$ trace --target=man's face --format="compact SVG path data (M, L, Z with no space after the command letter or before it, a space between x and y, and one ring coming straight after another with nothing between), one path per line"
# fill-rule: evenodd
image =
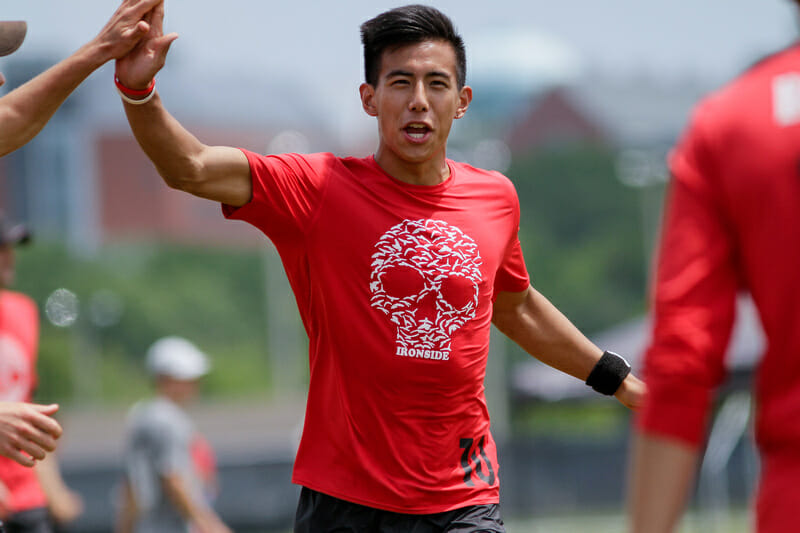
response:
M0 244L0 289L7 288L13 284L15 271L14 251L12 246L7 244Z
M360 89L363 107L369 115L377 117L380 139L379 153L402 163L423 163L439 155L444 156L448 137L453 120L462 117L471 101L472 93L469 87L458 88L456 57L452 44L443 41L425 41L385 51L382 56L377 86L362 84Z

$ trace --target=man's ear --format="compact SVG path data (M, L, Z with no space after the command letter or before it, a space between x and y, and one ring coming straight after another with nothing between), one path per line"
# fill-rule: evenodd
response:
M459 104L456 111L455 118L458 119L462 118L465 114L471 102L473 95L472 90L470 86L465 86L460 90L459 97Z
M374 102L375 96L375 88L370 84L366 83L362 83L359 88L359 90L363 108L366 113L371 116L377 116L377 109Z

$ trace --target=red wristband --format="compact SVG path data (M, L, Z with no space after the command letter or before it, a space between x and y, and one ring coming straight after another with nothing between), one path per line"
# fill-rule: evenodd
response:
M135 99L143 97L150 95L153 91L155 86L155 79L153 78L146 88L141 90L132 89L127 87L120 82L119 78L115 74L114 79L115 85L120 92L126 96L130 98Z

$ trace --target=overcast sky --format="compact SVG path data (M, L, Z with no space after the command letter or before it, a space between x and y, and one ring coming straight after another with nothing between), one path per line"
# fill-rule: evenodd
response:
M569 63L568 68L619 76L648 75L666 79L699 78L714 84L731 76L758 57L793 40L797 29L797 16L791 0L491 0L444 0L430 3L450 15L465 38L470 57L483 64L470 63L472 73L480 72L493 58L512 64L530 62L534 51L524 50L514 59L512 50L489 50L496 35L535 35L548 58L540 58L535 64ZM308 94L332 108L333 116L360 113L355 91L362 76L358 24L381 11L403 3L378 0L309 1L305 0L229 0L224 2L205 0L167 0L166 30L180 33L162 76L169 76L170 69L196 79L186 80L194 91L202 91L205 78L238 76L244 79L281 79L300 84ZM95 34L119 3L115 0L26 0L2 3L2 19L25 19L29 22L28 38L16 56L46 54L59 60Z

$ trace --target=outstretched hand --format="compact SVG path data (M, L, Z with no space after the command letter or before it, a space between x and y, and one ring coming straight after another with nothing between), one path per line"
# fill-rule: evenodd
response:
M36 460L44 459L46 453L55 450L56 442L62 432L61 426L51 417L58 409L58 405L41 405L19 402L0 402L0 454L13 460L24 466L30 467L34 465Z
M618 389L615 395L619 402L631 409L636 410L642 406L647 390L646 384L630 372Z
M103 62L122 57L131 51L150 30L150 24L146 17L157 5L162 4L164 0L123 0L115 12L91 43L104 53Z
M137 90L146 88L159 70L164 66L169 48L174 40L178 38L178 33L163 34L164 4L161 0L145 15L143 21L147 26L147 32L139 42L125 55L117 58L116 65L116 74L120 82L126 87Z

